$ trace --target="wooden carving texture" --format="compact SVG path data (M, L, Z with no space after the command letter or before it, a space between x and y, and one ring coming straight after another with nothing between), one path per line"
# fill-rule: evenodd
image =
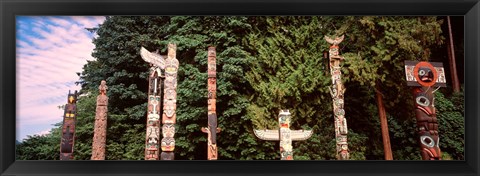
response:
M158 160L159 158L160 146L159 148L160 140L160 118L161 110L160 112L161 102L161 72L157 69L150 69L151 73L149 75L149 84L147 110L146 138L145 156L145 160Z
M345 120L344 101L344 96L345 88L342 82L341 77L342 74L340 65L344 58L339 55L339 49L338 44L343 40L344 36L343 35L334 39L330 39L329 37L325 36L326 41L331 44L332 44L329 51L330 67L331 76L333 85L330 89L333 102L334 120L336 143L336 156L338 160L349 160L349 153L347 139L347 131L348 133L346 118Z
M434 87L446 87L446 83L445 74L442 63L436 62L431 62L405 61L405 69L407 84L409 86L413 86L413 95L415 99L415 109L418 138L420 146L421 154L423 160L441 160L441 151L439 147L438 120L437 122L436 111L434 104Z
M69 92L67 100L67 104L65 106L63 122L62 129L62 133L60 145L60 160L72 160L73 158L74 144L75 138L76 112L77 91L75 91L74 95Z
M438 123L435 110L434 103L434 97L431 88L427 87L415 87L413 92L415 99L415 104L416 120L418 131L422 160L441 160L441 152L439 146Z
M176 124L176 104L177 96L176 98L177 88L177 74L179 65L179 61L176 59L176 44L168 44L168 52L167 57L165 61L165 69L164 92L164 96L163 100L164 102L162 118L163 129L170 129L170 133L163 133L163 137L161 141L161 147L162 151L161 156L161 160L174 160L174 154L175 142L174 135L175 131L174 124Z
M208 92L208 126L202 128L202 132L207 133L207 160L218 160L218 153L216 139L216 133L220 132L220 130L217 126L216 103L216 52L215 47L208 47L208 56L207 60L208 68L207 72L208 76L207 86Z
M97 103L95 120L94 133L93 141L92 146L92 153L91 160L105 160L106 138L107 126L108 98L106 94L108 88L106 84L106 81L102 80L100 85L99 88L99 93L100 93L97 97Z
M276 141L280 141L280 148L281 160L293 160L293 152L292 141L301 141L306 140L310 138L313 132L312 130L290 130L291 113L287 110L281 110L278 117L279 126L279 130L254 130L255 135L259 138L263 140Z

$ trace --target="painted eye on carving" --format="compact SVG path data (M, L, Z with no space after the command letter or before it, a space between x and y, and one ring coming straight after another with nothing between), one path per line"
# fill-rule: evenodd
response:
M427 67L420 67L418 71L418 75L420 79L420 81L428 83L431 82L433 82L434 78L434 75L431 69Z
M430 103L427 97L423 96L418 96L416 99L416 103L422 106L429 106L430 104Z
M435 143L433 139L429 136L421 136L421 143L427 146L428 147L434 147L435 145Z
M425 71L423 70L421 70L417 73L421 76L425 75Z

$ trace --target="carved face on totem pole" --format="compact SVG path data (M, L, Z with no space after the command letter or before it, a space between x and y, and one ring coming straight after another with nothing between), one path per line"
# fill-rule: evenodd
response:
M411 86L415 86L413 92L415 99L415 109L417 128L417 132L419 136L419 140L421 151L422 159L427 160L436 160L441 159L441 152L438 143L439 143L438 126L434 104L434 97L432 88L433 86L444 87L446 86L444 76L443 67L441 63L420 62L410 61L405 61L407 85ZM436 71L441 70L441 73Z
M170 137L166 137L161 140L161 147L162 151L173 151L175 147L175 139Z
M159 114L160 112L160 96L154 96L150 95L148 98L148 110L149 114Z
M99 91L101 95L106 95L106 92L108 88L106 84L106 81L104 80L102 80L100 86L99 87Z
M330 57L334 56L334 57L339 55L339 47L337 46L331 46L329 51L330 55Z
M438 75L435 69L430 63L426 62L419 62L414 68L413 72L414 76L419 84L423 86L433 86L435 83Z
M442 63L438 62L427 62L409 61L405 61L405 72L407 84L408 86L412 86L435 87L446 87L446 82L444 69Z
M173 118L174 114L175 114L176 106L176 101L174 100L168 100L163 103L165 103L164 106L165 115L170 119Z
M178 68L179 64L178 60L174 57L170 58L171 57L167 58L166 62L165 75L174 75L174 77L177 73Z
M175 89L177 86L177 80L176 76L168 75L165 78L165 87L167 87L171 89Z
M164 90L165 92L165 98L169 100L176 100L176 93L175 89L166 89Z
M281 110L280 114L279 115L279 127L282 128L289 128L291 117L290 117L291 115L289 111L290 110Z
M417 124L417 128L421 149L422 158L427 159L439 159L440 157L439 139L438 132L438 122L436 117L435 108L433 105L433 94L431 90L427 91L428 88L417 88L414 90L415 98L415 108Z
M208 77L216 77L216 54L215 47L209 47L208 50L208 58L207 62L208 66L208 73L207 71Z
M73 149L73 134L71 130L70 131L70 126L66 126L68 127L64 127L62 131L63 133L61 140L61 153L72 153Z
M175 58L176 56L176 44L170 44L172 43L168 44L168 58Z
M164 124L162 128L162 131L163 137L169 137L173 138L175 133L175 128L174 124Z
M68 103L71 104L76 103L76 99L74 95L69 95L68 98Z

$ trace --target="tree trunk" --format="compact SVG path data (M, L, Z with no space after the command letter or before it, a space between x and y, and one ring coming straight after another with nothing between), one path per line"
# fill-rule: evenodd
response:
M450 16L447 16L448 29L449 33L449 42L447 42L448 44L448 54L450 69L452 80L453 91L455 92L459 92L460 90L459 82L456 69L456 62L454 48L453 38L452 33Z
M376 97L379 114L379 116L381 124L382 137L383 141L384 149L385 160L393 160L393 158L391 148L387 121L385 109L381 92L379 90L378 86L376 86Z

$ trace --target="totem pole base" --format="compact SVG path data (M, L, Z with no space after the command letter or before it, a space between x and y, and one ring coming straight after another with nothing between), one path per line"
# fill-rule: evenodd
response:
M161 155L161 160L174 160L174 152L162 152Z

